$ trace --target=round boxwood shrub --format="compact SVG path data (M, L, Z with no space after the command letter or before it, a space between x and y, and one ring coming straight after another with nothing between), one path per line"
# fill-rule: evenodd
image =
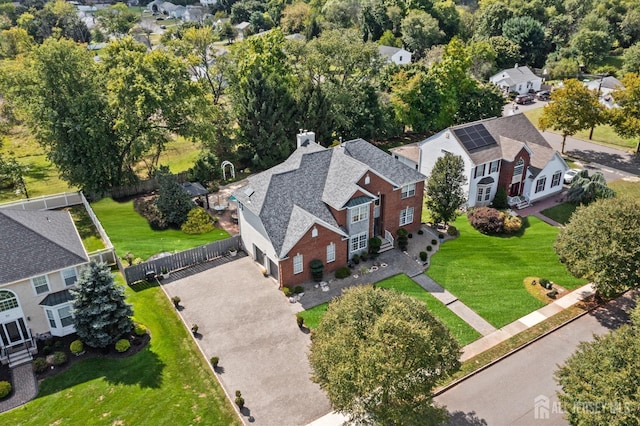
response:
M142 336L146 334L147 334L147 329L145 325L141 324L135 324L134 331L134 333L138 336Z
M298 285L299 286L295 286L293 292L296 294L300 294L304 292L304 288L302 286Z
M318 282L322 280L324 266L322 261L318 259L313 259L309 264L312 276L314 280L314 281Z
M432 250L432 246L430 245L429 244L426 248L427 252L431 252Z
M33 368L36 373L41 373L45 371L48 367L48 363L44 357L38 357L33 360Z
M125 352L130 348L130 344L129 340L125 339L121 339L116 342L115 347L116 350L121 353Z
M336 270L335 275L336 278L338 279L342 279L347 277L351 275L350 269L346 266L344 266Z
M425 262L427 259L427 252L423 251L422 250L419 254L421 261Z
M51 361L54 366L58 366L63 364L67 362L67 357L66 353L59 351L58 352L54 352L52 356L52 361Z
M216 368L218 365L219 361L219 357L215 356L214 356L212 357L211 357L210 361L213 367Z
M84 350L84 345L82 341L78 339L73 341L70 345L70 350L73 354L77 355L83 352Z
M436 239L432 239L431 241L431 245L437 245L437 241Z
M522 228L522 221L519 216L505 215L504 220L504 232L509 234L516 233Z
M283 292L286 297L290 297L292 293L292 290L288 287L284 286L282 289Z
M423 235L424 233L425 232L421 229L420 228L417 232L418 235Z
M456 227L452 225L450 225L447 230L447 234L450 236L456 236L458 235L458 231Z
M181 230L187 234L201 234L212 231L215 227L211 216L207 212L203 207L197 207L190 210L187 216L187 221L181 225Z
M6 397L10 394L12 388L11 384L7 381L0 381L0 399L2 399Z
M51 354L53 351L51 347L52 346L47 345L45 346L44 346L41 352L42 352L42 354L46 356Z

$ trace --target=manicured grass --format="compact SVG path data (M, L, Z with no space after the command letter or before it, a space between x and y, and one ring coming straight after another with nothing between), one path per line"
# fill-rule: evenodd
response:
M568 223L571 216L577 207L573 204L566 202L565 203L559 204L547 209L541 211L542 214L550 218L559 223L564 224Z
M83 205L76 205L68 208L85 248L88 253L105 248L105 246L96 228Z
M617 197L630 197L637 200L640 200L640 181L633 181L620 179L609 183L607 185L615 191L616 191Z
M146 324L152 336L149 346L138 354L122 359L88 359L74 365L67 371L42 382L38 397L24 406L0 416L0 423L7 425L47 425L58 424L81 425L99 424L110 425L181 425L196 424L219 425L237 425L241 424L212 373L186 329L177 317L175 310L159 287L151 286L138 292L127 289L128 301L133 304L136 321ZM118 275L118 281L122 283L122 278Z
M627 150L634 150L637 144L637 140L624 138L618 135L612 127L608 125L601 125L595 127L591 142L597 143ZM538 127L538 121L543 112L543 108L535 108L524 112L524 113L534 126ZM589 129L582 131L575 134L574 137L588 141L590 131Z
M117 202L108 197L92 204L92 208L102 224L116 250L117 254L121 257L130 251L136 257L145 259L157 253L179 251L191 248L230 237L226 231L219 229L203 234L193 235L186 234L179 230L171 229L160 231L152 230L145 219L136 212L133 207L133 201Z
M545 305L537 300L527 292L523 285L523 278L530 276L538 276L546 278L567 289L575 289L586 282L571 276L559 261L552 245L559 230L534 217L525 218L526 228L521 236L501 237L483 235L470 226L466 216L461 216L454 222L461 234L458 238L442 244L438 252L433 255L428 275L456 296L464 303L497 328L501 327Z
M462 346L463 346L479 338L480 334L445 306L406 275L401 274L376 283L376 287L391 288L422 301L426 304L428 309L432 314L443 322ZM328 302L307 310L300 313L305 319L306 326L312 329L316 328L328 307Z

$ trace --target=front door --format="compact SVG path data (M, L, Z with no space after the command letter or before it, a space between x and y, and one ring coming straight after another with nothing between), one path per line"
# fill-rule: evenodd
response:
M520 195L520 182L516 183L513 183L510 187L509 192L509 196L513 196L512 197Z
M9 347L22 342L29 339L28 333L22 317L17 320L13 321L2 324L0 328L0 338L2 339L2 343L6 346Z

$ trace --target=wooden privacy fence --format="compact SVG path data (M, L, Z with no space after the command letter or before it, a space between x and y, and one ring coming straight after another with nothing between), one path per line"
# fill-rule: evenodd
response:
M227 239L218 241L155 259L136 265L131 266L124 268L124 274L128 285L145 279L148 274L156 275L161 273L164 268L169 272L174 271L215 259L228 254L231 249L238 249L240 242L240 236L235 236Z

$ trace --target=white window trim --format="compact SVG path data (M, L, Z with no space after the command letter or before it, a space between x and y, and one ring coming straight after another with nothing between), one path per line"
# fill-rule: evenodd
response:
M326 253L326 262L329 263L334 262L336 257L336 247L335 243L331 242L328 246L327 244Z
M50 292L50 284L47 275L40 275L42 276L33 277L31 280L32 286L35 294L38 295L46 294L46 293ZM46 282L46 291L40 292L38 292L36 284L34 281L35 279L42 278L43 276ZM37 287L42 287L42 285L41 285Z
M57 308L55 314L60 323L62 329L63 328L69 327L74 325L73 320L72 307L70 303L59 308ZM60 310L64 309L66 308L70 309L69 310L69 316L64 318L71 318L71 323L66 325L63 324L63 317L60 314Z
M552 179L551 188L555 187L556 186L561 185L562 179L562 172L560 171L555 171L557 172L553 174Z
M500 162L501 161L497 160L490 163L490 174L494 173L499 172L500 166ZM494 166L495 164L495 168L494 170Z
M67 287L74 285L77 281L78 277L77 269L74 267L63 270L61 270L60 273L63 282L66 288ZM74 277L75 277L75 281L73 283L69 284L66 283L67 278L70 278L70 276L65 276L65 272L73 271Z
M412 184L408 184L403 186L401 190L401 198L404 199L415 196L416 189L416 185L417 184L413 183Z
M546 186L546 176L543 176L536 180L536 184L535 193L543 192L545 190ZM540 188L540 184L542 184L542 188Z
M368 232L364 232L355 235L350 238L349 243L350 253L357 252L363 250L367 248L368 236ZM354 243L357 243L357 247L354 249Z
M514 177L523 175L524 171L524 161L521 157L516 164L516 165L514 168ZM520 169L519 173L518 171L517 173L519 167Z
M293 257L293 273L295 274L299 274L303 272L304 268L303 259L303 255L299 253Z
M363 204L350 208L350 223L357 223L368 219L369 205L367 204Z
M405 207L407 208L401 210L400 213L399 224L400 226L404 226L413 222L414 218L414 207Z

